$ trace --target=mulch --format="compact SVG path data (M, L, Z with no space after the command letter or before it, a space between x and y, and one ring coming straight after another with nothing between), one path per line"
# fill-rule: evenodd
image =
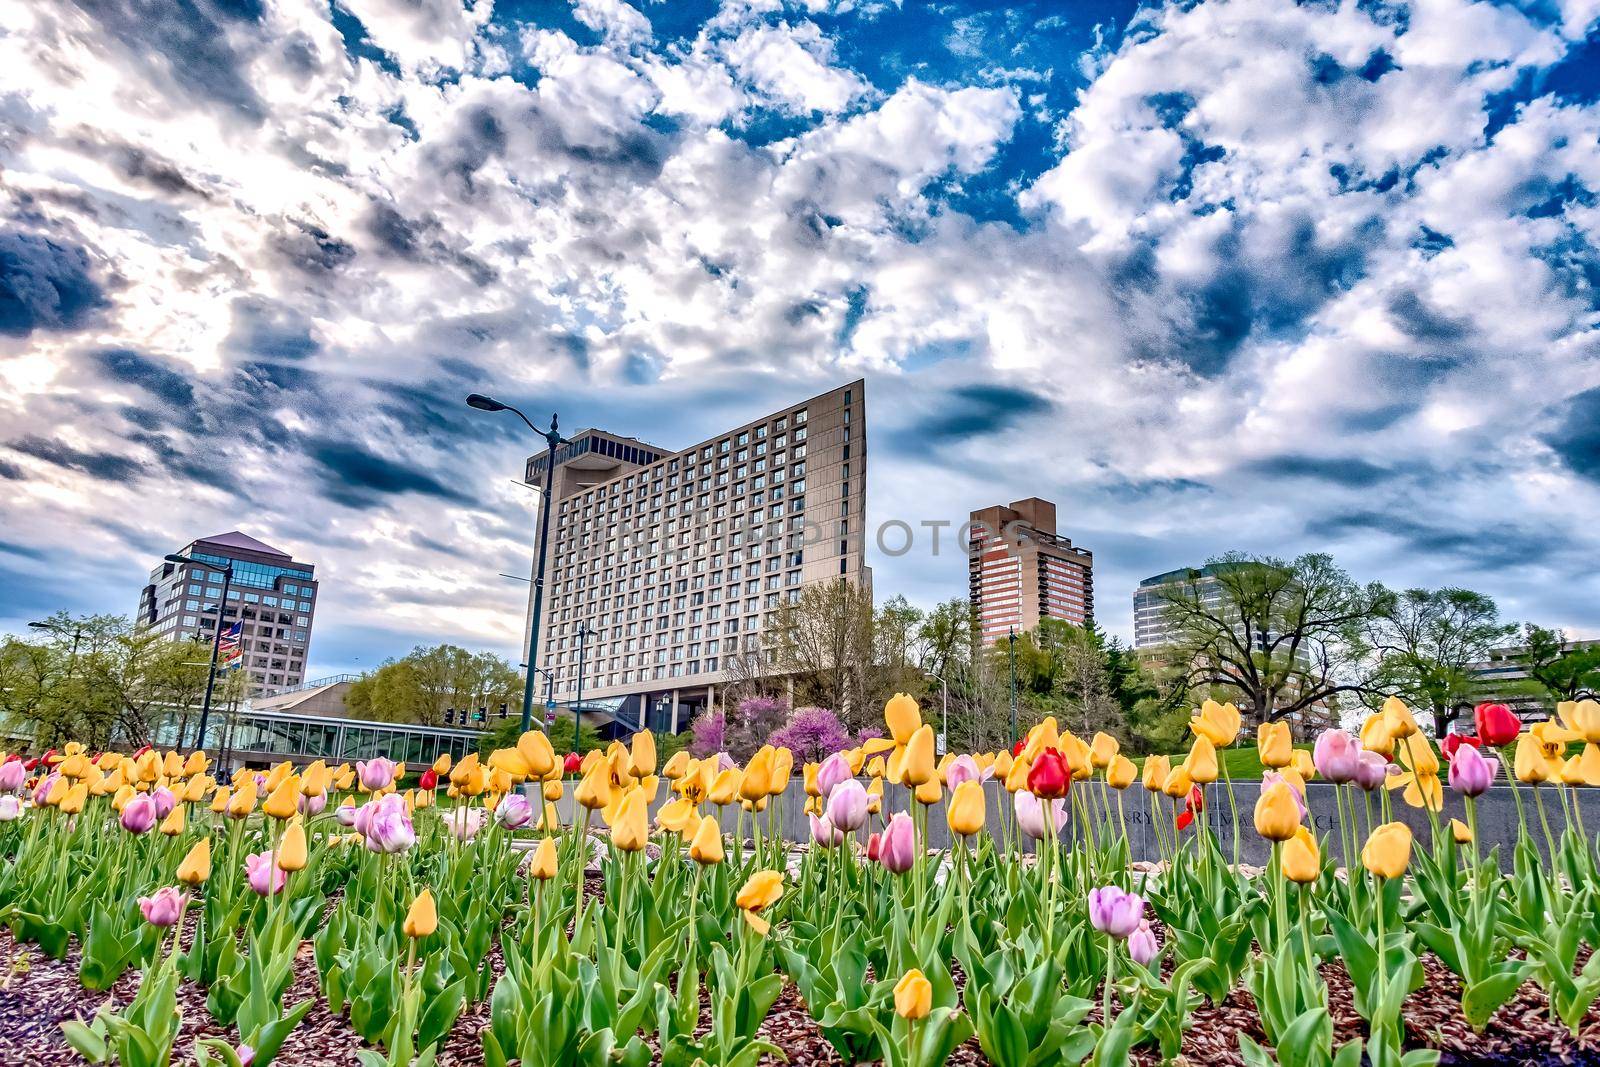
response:
M1424 956L1426 983L1405 1001L1409 1046L1439 1048L1442 1063L1454 1067L1504 1065L1600 1067L1600 1012L1591 1010L1576 1038L1551 1017L1545 994L1530 981L1499 1011L1482 1034L1474 1032L1460 1012L1461 983L1437 958ZM0 929L0 1067L81 1067L83 1061L64 1041L59 1024L71 1018L88 1020L103 1003L127 1004L137 989L138 972L127 972L110 991L90 992L79 986L77 944L62 961L51 960L31 945L18 944L8 930ZM359 1038L321 997L311 945L302 947L285 1004L313 999L312 1009L284 1043L275 1062L283 1067L358 1067ZM1194 1024L1183 1040L1181 1061L1213 1067L1242 1066L1237 1034L1244 1033L1266 1044L1250 994L1238 988L1220 1005L1205 1004L1194 1012ZM845 1063L821 1035L795 986L787 985L762 1028L762 1035L784 1050L791 1064L835 1065ZM489 1024L488 998L465 1010L438 1055L438 1067L475 1067L483 1062L481 1036ZM207 1014L202 989L185 984L180 991L181 1024L173 1062L192 1065L194 1044L199 1037L233 1037ZM1362 1034L1362 1022L1354 1010L1350 981L1341 963L1324 963L1337 1042ZM956 1050L949 1062L958 1067L976 1067L987 1063L974 1037ZM1134 1063L1153 1066L1161 1062L1153 1048L1136 1051ZM604 891L597 875L590 875L587 892ZM501 969L498 945L489 963L497 976Z

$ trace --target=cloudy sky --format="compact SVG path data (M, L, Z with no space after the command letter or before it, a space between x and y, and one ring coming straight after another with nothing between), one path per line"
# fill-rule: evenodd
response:
M1509 617L1600 630L1600 0L1124 3L846 0L0 0L0 628L55 609L131 611L152 562L196 536L238 528L316 562L325 588L311 673L366 667L419 641L448 639L514 654L527 589L497 572L526 573L533 495L511 484L531 446L521 423L463 407L473 389L671 448L862 375L869 379L870 520L961 520L971 508L1035 493L1056 500L1065 533L1094 550L1100 622L1126 635L1138 579L1224 550L1331 551L1355 576L1399 585L1460 583L1493 593ZM964 560L924 547L874 564L878 591L926 604L964 591Z

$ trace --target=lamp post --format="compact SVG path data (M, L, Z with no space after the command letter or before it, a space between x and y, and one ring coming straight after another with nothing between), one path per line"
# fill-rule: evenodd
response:
M66 677L70 680L75 669L75 662L83 630L81 626L76 626L71 630L72 642ZM64 626L46 621L34 621L27 623L29 627L54 633L64 637L68 631Z
M213 633L207 680L198 732L196 748L203 750L212 702L226 602L231 585L233 567L232 563L214 564L207 560L206 566L219 567L223 573L222 591L217 606L217 617ZM193 566L196 561L181 555L169 554L164 557L165 561ZM180 735L177 739L177 748L184 748L184 738L180 727Z
M588 627L587 623L582 623L577 633L579 647L576 698L574 702L574 738L573 751L578 751L580 747L583 682L584 678L586 638L601 636Z
M1011 745L1014 750L1018 736L1018 710L1016 680L1016 665L1015 652L1016 634L1013 627L1008 631L1010 670L1010 735Z
M940 674L927 673L926 677L940 682L942 694L942 730L940 736L940 748L939 755L943 756L949 747L948 734L948 685L946 679Z
M558 433L558 416L552 413L549 430L541 430L519 409L474 392L466 398L466 403L475 409L488 412L509 411L518 416L536 434L544 438L547 445L547 457L542 497L538 547L536 559L531 624L522 710L522 731L526 732L531 729L532 717L531 712L535 685L533 665L537 663L551 506L556 447L566 442Z

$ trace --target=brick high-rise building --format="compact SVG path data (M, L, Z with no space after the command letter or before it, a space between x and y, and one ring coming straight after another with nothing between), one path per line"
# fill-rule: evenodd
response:
M313 564L296 561L289 554L238 531L195 540L176 553L190 560L183 565L164 560L150 574L149 582L142 590L136 621L142 627L155 629L170 640L196 640L210 646L220 612L225 628L241 621L242 668L249 674L255 694L273 694L303 683L318 590ZM233 573L226 603L222 604L223 566L231 564Z
M589 428L556 450L550 551L547 566L539 667L550 672L537 686L559 703L576 700L582 656L582 709L595 726L614 720L620 729L682 730L697 712L715 704L717 687L727 680L728 659L758 646L773 612L807 585L828 580L871 581L864 564L866 432L864 382L860 380L728 430L677 452ZM541 452L527 462L526 482L542 486L549 453Z
M1052 618L1083 626L1093 621L1092 553L1056 533L1056 505L1036 497L971 512L969 523L969 568L970 598L978 629L984 644L1000 640L1013 630L1019 633L1035 628L1042 618Z

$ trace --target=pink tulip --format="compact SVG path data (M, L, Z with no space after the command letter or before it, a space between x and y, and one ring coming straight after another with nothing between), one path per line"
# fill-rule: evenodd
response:
M309 818L319 814L325 810L328 800L326 793L319 792L309 796L302 794L297 798L297 809L300 814Z
M11 793L20 793L24 787L26 780L26 769L21 760L13 757L0 765L0 792Z
M823 761L817 772L816 784L821 798L828 799L836 787L844 782L854 778L848 759L841 753L834 753Z
M150 796L155 805L157 820L165 819L175 807L177 803L176 798L170 790L165 787L159 787L151 792Z
M1018 825L1024 834L1035 840L1041 840L1051 832L1046 828L1045 805L1037 796L1025 790L1019 790L1014 796L1014 805ZM1068 819L1063 800L1057 799L1048 802L1053 816L1054 830L1058 835Z
M914 864L916 848L915 831L911 818L902 811L892 815L882 836L879 859L882 865L892 873L900 874L909 871Z
M1325 779L1335 784L1344 784L1356 779L1362 749L1357 740L1345 730L1329 729L1319 735L1313 748L1313 762L1319 774Z
M44 806L51 789L60 776L58 772L53 772L38 781L33 792L33 802L35 806Z
M515 793L504 798L496 809L495 814L497 821L505 828L515 830L527 825L533 818L533 808L526 795L521 793Z
M869 799L866 790L857 779L850 778L836 786L828 797L825 813L829 822L837 829L846 832L854 832L864 825L868 816Z
M444 816L445 825L459 842L471 841L481 829L485 821L483 809L459 807L447 812Z
M1091 890L1088 899L1089 913L1092 927L1117 939L1127 939L1137 930L1143 921L1144 901L1139 895L1124 890L1116 886L1105 886Z
M355 829L364 836L366 847L373 852L390 854L405 851L415 843L416 838L412 820L406 811L403 798L396 794L389 794L363 806L356 814Z
M138 794L128 800L120 814L120 821L123 828L132 834L141 835L154 828L159 819L156 801L148 794Z
M6 822L13 821L21 817L22 812L21 801L15 794L0 795L0 822Z
M362 787L370 792L375 792L386 788L393 782L397 765L383 756L370 761L358 762L357 767L358 779Z
M163 928L172 927L180 921L187 899L187 894L181 892L175 887L165 887L158 890L150 897L138 897L138 904L146 921L155 926Z
M1495 757L1485 757L1474 746L1462 745L1449 763L1448 782L1452 789L1466 797L1477 797L1486 792L1496 777L1500 763Z
M980 768L976 760L970 754L961 754L951 761L946 773L946 786L952 793L957 786L967 781L984 781L992 776L992 769L987 771Z
M1389 765L1382 755L1371 751L1363 750L1359 755L1354 781L1361 789L1370 792L1381 787L1388 772Z
M814 814L808 814L812 839L815 844L824 848L832 848L841 844L848 838L845 833L834 826L825 816L819 817Z
M1148 967L1159 954L1160 947L1148 921L1141 921L1139 926L1128 939L1128 947L1131 958L1142 966Z
M246 855L247 880L252 890L262 896L275 895L283 890L287 881L287 874L276 866L272 853L268 850L259 853Z
M356 821L357 811L353 801L347 800L336 809L335 818L340 825L347 827L353 827Z

